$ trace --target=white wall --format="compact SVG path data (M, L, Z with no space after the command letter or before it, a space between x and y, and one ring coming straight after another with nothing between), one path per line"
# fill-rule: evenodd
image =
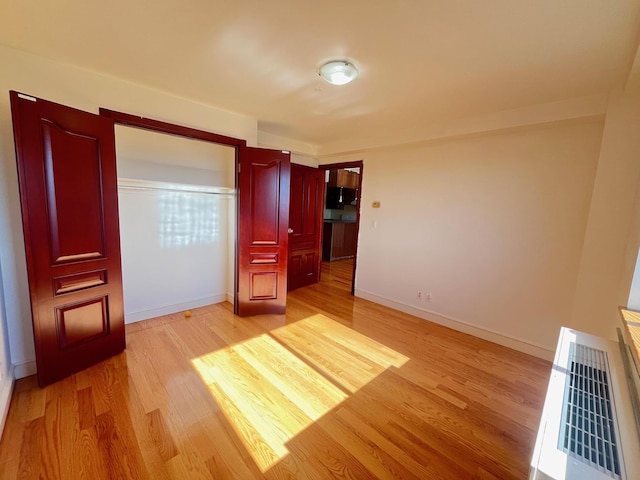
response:
M233 174L229 178L229 170L235 171L235 148L203 141L124 126L116 125L116 146L118 177L160 181L233 188Z
M95 113L102 107L185 125L247 140L249 145L257 145L257 120L221 110L139 85L86 70L50 61L5 47L0 45L0 63L2 70L0 77L0 263L2 263L7 332L11 349L11 360L16 368L15 373L18 378L34 372L34 362L35 358L27 283L17 178L8 91L12 89Z
M355 294L542 356L554 349L559 328L570 320L603 127L600 120L447 141L424 146L373 151L348 157L334 158L330 161L364 160L361 220ZM417 289L431 294L431 302L416 300ZM381 201L380 209L371 208L372 201Z
M120 188L119 193L121 249L125 319L129 323L227 300L228 284L227 260L233 251L233 245L228 245L229 207L235 200L234 193L219 189L215 193L199 193L174 191L150 191Z
M5 304L2 285L2 276L1 278L2 267L0 263L0 437L1 439L4 424L10 403L13 381L13 369L10 363L10 355L7 335L6 332L6 321Z
M626 304L629 297L631 281L640 239L640 202L638 198L638 187L640 176L640 92L631 95L623 94L612 95L607 112L603 135L603 139L591 204L572 318L570 326L615 339L615 330L620 324L617 306Z

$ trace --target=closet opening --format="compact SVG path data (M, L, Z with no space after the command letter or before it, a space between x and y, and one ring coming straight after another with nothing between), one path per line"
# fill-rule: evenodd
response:
M226 301L234 304L235 276L236 214L235 147L123 125L115 125L122 274L125 316L125 324Z

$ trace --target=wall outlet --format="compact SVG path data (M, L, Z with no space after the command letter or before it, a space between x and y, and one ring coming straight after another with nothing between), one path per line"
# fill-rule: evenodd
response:
M416 294L416 296L417 300L421 301L423 300L423 296L424 296L422 291L418 290Z
M427 293L425 297L425 301L427 302L431 302L431 293Z

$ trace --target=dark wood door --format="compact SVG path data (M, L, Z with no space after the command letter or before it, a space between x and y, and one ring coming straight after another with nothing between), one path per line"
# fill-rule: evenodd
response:
M23 225L34 333L38 381L42 387L120 352L125 348L124 317L121 275L114 126L110 119L18 93L10 92L19 179Z
M239 147L238 185L239 189L238 214L238 259L235 313L241 316L275 313L284 313L286 306L289 202L290 180L290 154L281 151L246 147Z
M289 221L289 242L288 287L289 291L318 282L320 278L322 234L324 202L325 171L299 165L291 164L291 183Z

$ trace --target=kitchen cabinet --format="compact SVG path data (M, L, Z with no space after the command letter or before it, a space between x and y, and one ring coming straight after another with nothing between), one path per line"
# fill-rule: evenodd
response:
M339 170L330 170L329 176L329 180L328 185L331 187L339 187L353 189L359 189L359 175L358 173L342 169Z
M323 235L323 250L322 259L326 261L330 261L349 258L353 257L355 253L355 233L356 225L354 222L332 221L325 221Z

